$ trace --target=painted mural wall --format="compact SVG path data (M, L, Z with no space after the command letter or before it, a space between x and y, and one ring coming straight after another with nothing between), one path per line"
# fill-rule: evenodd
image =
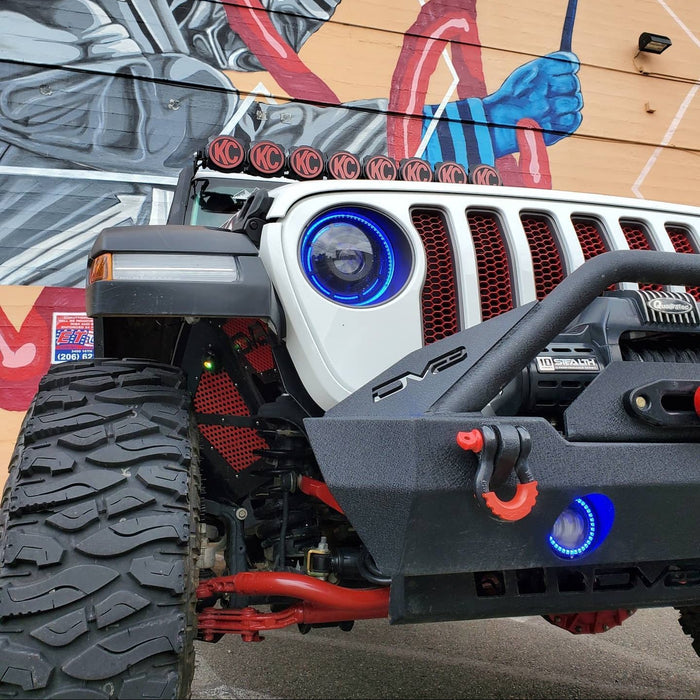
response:
M48 341L37 342L35 357L24 367L11 367L21 358L23 324L41 308L13 286L73 288L83 285L85 255L97 233L106 226L164 221L178 171L213 134L228 133L251 141L270 139L284 146L312 145L325 151L348 150L360 155L420 156L434 163L453 159L468 167L481 163L497 166L506 184L576 190L696 204L700 187L700 82L700 4L692 0L406 0L2 0L0 14L0 286L0 369L32 375L35 383L51 352ZM637 37L645 31L672 37L673 46L662 55L637 54ZM18 393L0 378L0 410L22 411Z

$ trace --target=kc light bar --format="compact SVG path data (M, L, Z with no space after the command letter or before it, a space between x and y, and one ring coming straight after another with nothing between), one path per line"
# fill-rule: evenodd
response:
M225 172L243 172L262 177L284 177L295 180L330 179L340 179L399 180L417 182L438 182L448 184L478 184L499 185L503 184L497 169L490 165L478 164L466 169L458 163L451 161L437 163L434 168L429 162L420 158L406 158L397 162L391 157L379 154L366 156L362 159L346 151L327 153L313 147L304 145L289 149L268 140L248 143L229 135L218 135L211 140L203 152L198 153L197 158L208 168Z

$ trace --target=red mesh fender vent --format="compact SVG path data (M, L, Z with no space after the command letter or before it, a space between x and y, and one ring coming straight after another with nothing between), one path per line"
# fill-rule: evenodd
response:
M256 451L269 448L266 442L254 429L244 427L208 425L199 424L198 428L200 432L235 471L242 471L260 458ZM240 393L227 373L223 371L216 374L202 373L194 398L194 408L197 413L218 415L229 414L240 416L249 416L250 412Z
M474 246L477 261L482 317L484 321L513 309L514 303L512 283L508 257L500 221L495 213L481 210L467 210L467 218Z
M666 230L671 240L675 250L679 253L692 254L698 254L700 252L691 240L690 233L686 228L678 226L666 225ZM694 286L692 287L686 287L686 291L695 297L696 300L700 301L700 287Z
M259 459L258 451L268 449L268 444L255 429L246 427L199 424L198 428L201 434L236 472L243 471ZM232 415L245 417L250 416L250 410L243 397L226 371L220 371L215 374L203 372L200 378L194 398L194 408L197 413L212 415ZM259 373L274 369L274 361L265 326L261 320L256 318L231 318L223 326L223 330L230 339L236 352L244 357L254 372Z
M631 250L653 250L646 227L640 222L625 220L621 220L620 225L626 240ZM646 283L638 285L641 290L663 291L663 287L657 284Z
M442 212L430 209L418 209L412 211L412 221L423 243L426 257L426 277L422 292L423 341L425 346L458 332L459 326L456 278L453 251L446 220Z
M242 318L231 318L223 326L224 331L236 344L237 339L241 347L241 351L254 370L259 373L270 370L274 368L274 361L273 356L266 333L266 326L260 319Z
M537 300L541 300L555 288L564 278L564 271L560 251L555 238L553 225L548 216L534 213L522 213L521 220L530 248L533 265Z

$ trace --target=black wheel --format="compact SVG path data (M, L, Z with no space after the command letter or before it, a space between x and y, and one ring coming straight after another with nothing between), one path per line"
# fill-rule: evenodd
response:
M685 634L689 635L693 640L693 648L700 657L700 606L694 606L692 607L678 608L680 615L679 622Z
M198 553L199 480L195 429L190 421L189 399L181 373L175 368L138 361L101 360L59 365L45 376L23 426L11 464L0 512L0 697L83 698L188 698L194 663L196 560Z

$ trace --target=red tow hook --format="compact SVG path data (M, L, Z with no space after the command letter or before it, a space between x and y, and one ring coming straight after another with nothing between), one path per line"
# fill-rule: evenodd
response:
M457 443L462 449L479 454L479 464L475 477L475 494L479 503L488 509L499 520L511 522L521 520L529 514L535 505L538 493L537 482L534 478L527 464L527 458L531 449L531 438L525 429L519 426L483 426L481 430L461 431L456 436ZM503 502L492 489L491 482L495 481L495 487L504 483L514 468L520 482L512 499Z
M698 387L695 392L694 397L694 408L699 418L700 418L700 387Z
M342 622L351 620L381 618L388 616L389 588L355 589L340 587L302 574L260 571L256 572L242 572L232 576L214 578L201 582L197 589L197 599L206 599L218 594L231 593L253 596L279 596L298 600L280 612L261 612L251 607L241 609L207 608L199 613L198 626L206 641L212 641L215 634L226 633L240 634L244 641L262 641L260 631L285 627L296 623L313 624L331 622Z
M324 483L306 476L300 475L298 481L299 490L306 494L314 497L318 499L341 514L344 512L333 496L328 486Z

